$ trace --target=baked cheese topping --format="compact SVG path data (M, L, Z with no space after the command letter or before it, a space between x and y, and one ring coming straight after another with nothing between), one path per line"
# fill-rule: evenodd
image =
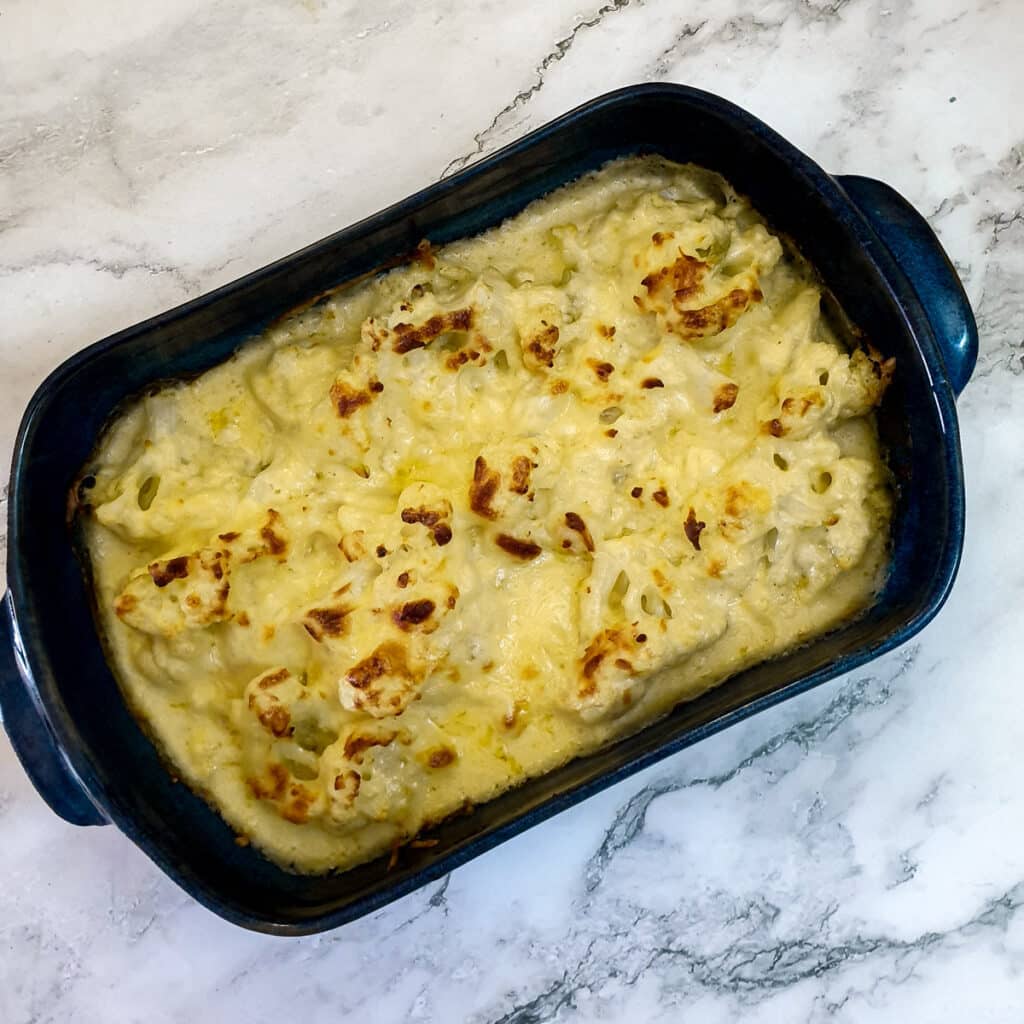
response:
M822 309L822 290L808 267L723 180L707 171L654 158L628 158L562 188L488 233L433 250L425 243L407 266L333 293L285 320L197 379L148 393L111 426L89 466L85 536L112 662L126 696L177 772L216 806L240 836L286 867L309 872L351 867L414 837L425 827L640 727L740 670L832 628L870 604L885 574L891 500L873 416L894 366L869 348L847 349Z

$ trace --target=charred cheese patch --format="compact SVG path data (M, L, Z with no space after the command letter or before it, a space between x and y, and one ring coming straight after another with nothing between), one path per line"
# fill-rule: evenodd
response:
M133 573L114 603L114 610L123 623L145 633L172 637L192 627L201 627L228 619L229 576L230 556L228 551L207 549L190 554L156 561Z
M149 392L115 422L89 463L91 515L82 518L103 622L119 683L181 777L210 798L240 835L289 869L316 873L390 855L429 825L637 729L736 672L833 627L870 604L884 576L892 501L873 416L895 371L892 360L836 334L816 276L727 183L706 171L653 158L632 158L612 164L539 201L488 233L435 249L424 241L407 265L321 297L201 377Z

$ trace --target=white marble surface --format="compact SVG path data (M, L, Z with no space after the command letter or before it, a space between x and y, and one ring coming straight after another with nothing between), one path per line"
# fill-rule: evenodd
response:
M287 941L241 932L194 905L113 829L75 829L54 818L33 791L0 735L0 1022L22 1022L433 1021L1013 1021L1024 1012L1024 561L1020 511L1024 500L1024 6L1017 0L607 0L549 0L543 3L291 0L4 1L0 12L0 459L7 460L21 409L47 371L84 344L226 281L376 209L597 93L642 79L688 82L725 94L762 116L831 170L885 177L927 213L962 271L980 318L980 368L960 402L971 514L958 587L936 622L903 651L660 764L374 916L325 936Z

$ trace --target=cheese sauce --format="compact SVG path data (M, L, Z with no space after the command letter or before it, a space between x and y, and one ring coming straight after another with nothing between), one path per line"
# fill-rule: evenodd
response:
M650 157L614 162L541 200L496 229L435 251L424 243L412 264L337 292L276 326L200 378L146 395L112 424L87 470L94 477L84 529L112 663L126 697L178 774L215 805L238 833L283 866L306 873L349 867L387 851L427 826L638 728L738 671L830 629L871 604L886 568L891 498L873 416L894 367L871 349L845 346L822 313L822 289L810 269L722 179L706 171Z

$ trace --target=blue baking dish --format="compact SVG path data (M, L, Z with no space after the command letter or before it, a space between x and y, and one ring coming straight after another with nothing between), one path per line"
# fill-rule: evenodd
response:
M244 278L84 349L53 372L32 398L16 438L9 498L8 588L0 616L0 699L6 731L31 781L57 814L76 825L115 824L195 899L229 920L266 933L303 934L335 927L396 899L587 796L729 725L867 662L916 634L940 609L956 576L964 535L964 491L955 399L970 377L978 353L975 322L957 275L925 220L893 190L874 179L829 175L763 123L720 97L678 85L640 85L596 98L465 171ZM891 572L884 590L867 615L802 648L742 673L647 728L435 828L436 847L403 850L395 866L380 860L340 874L309 877L284 872L250 847L242 847L218 814L167 771L157 751L125 706L107 662L92 611L88 566L78 560L68 518L68 492L117 405L158 380L191 375L213 366L276 318L340 284L393 263L425 237L439 244L488 228L550 190L619 155L649 151L716 169L750 198L774 228L793 238L861 330L899 366L878 417L898 490Z

